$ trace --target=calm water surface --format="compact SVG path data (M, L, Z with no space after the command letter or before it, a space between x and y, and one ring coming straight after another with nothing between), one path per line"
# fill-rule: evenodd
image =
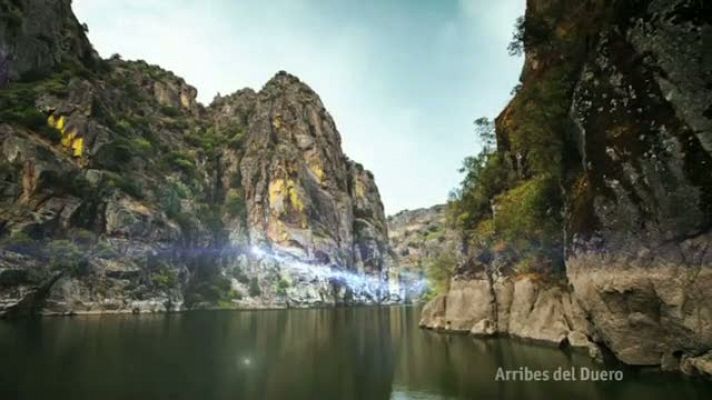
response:
M498 367L513 369L521 367L553 371L559 367L578 367L602 368L583 355L506 339L482 340L460 335L443 335L417 329L418 309L405 307L262 311L212 311L162 315L127 315L48 318L26 321L0 321L0 399L500 399L712 399L712 384L671 375L625 370L624 381L615 383L571 382L499 382L494 379Z

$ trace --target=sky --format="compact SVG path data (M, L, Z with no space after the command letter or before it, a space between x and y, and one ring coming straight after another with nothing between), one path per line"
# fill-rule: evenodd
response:
M341 135L344 152L374 173L387 214L443 203L462 178L458 171L463 159L478 152L480 147L474 132L473 120L481 116L495 118L511 98L510 91L517 83L523 59L506 54L515 20L524 13L525 0L227 0L73 0L73 7L79 21L88 24L90 39L102 57L118 53L128 60L142 59L172 71L198 89L198 100L207 106L217 93L225 95L247 86L257 90L281 69L298 77L317 93L332 116Z

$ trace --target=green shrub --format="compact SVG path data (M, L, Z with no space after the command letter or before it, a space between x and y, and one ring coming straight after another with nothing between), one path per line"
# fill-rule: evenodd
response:
M171 217L179 226L182 234L185 239L190 240L194 234L199 230L199 224L192 214L182 211Z
M181 192L177 189L173 183L168 183L162 191L160 198L161 207L168 217L174 219L181 211L181 200L185 196L181 196Z
M192 156L186 153L174 151L164 157L164 162L171 170L182 172L189 176L193 176L197 175L197 168L193 160Z
M521 240L544 242L553 237L558 237L560 231L561 221L560 211L562 203L557 180L547 175L542 175L524 182L496 198L497 212L495 220L495 229L498 236L508 241Z
M434 230L428 230L424 238L424 241L438 241L442 239L444 234L444 231L440 229L436 229Z
M119 255L113 247L108 242L104 241L99 241L96 245L93 250L93 254L97 257L105 259L116 259Z
M107 181L109 185L133 197L138 200L142 200L145 196L143 185L141 182L131 177L121 175L111 173L113 174L107 174Z
M243 270L240 268L235 268L233 271L233 275L237 281L243 284L248 284L250 280Z
M261 295L261 291L258 280L256 277L254 277L250 279L248 291L250 297L256 297Z
M186 120L182 118L177 118L175 119L171 119L163 122L164 126L169 130L174 131L184 131L190 128L190 123Z
M190 287L186 295L186 303L191 304L202 302L206 302L218 305L222 307L228 307L232 305L231 300L241 298L242 294L232 289L230 280L222 276L215 274L211 274L207 276L201 276L194 286Z
M139 200L144 199L145 195L142 182L137 181L129 178L122 178L118 183L118 188L122 191Z
M475 228L481 220L491 217L492 213L491 204L492 199L508 187L515 180L515 175L505 156L495 152L494 129L494 124L485 118L481 118L475 121L476 131L482 145L482 149L478 155L466 158L460 171L465 173L465 177L457 190L452 193L448 203L447 216L450 223L463 231L468 232Z
M54 143L60 142L61 136L59 132L47 125L47 116L36 108L35 101L39 95L48 93L60 96L66 95L67 76L60 74L54 74L48 77L42 73L37 80L26 82L12 82L0 91L0 121L18 125L38 133ZM31 79L29 75L23 78Z
M287 289L291 287L291 283L287 280L283 278L278 281L277 288L277 293L281 295L286 295L286 293Z
M177 117L181 115L181 113L179 109L175 107L168 105L163 105L160 107L160 111L165 115L171 117Z
M227 141L227 145L231 148L236 150L241 148L244 142L245 136L245 131L243 130L239 130L231 136Z
M88 246L93 244L96 240L96 235L92 231L85 229L76 229L72 231L71 230L70 235L73 241L78 244L84 246Z
M100 147L97 152L95 159L98 165L108 170L117 172L124 171L128 168L134 156L137 155L137 151L132 145L131 141L124 138L119 138Z
M46 249L48 255L51 268L59 270L64 270L73 275L79 275L85 272L86 261L84 252L74 243L68 240L60 239L62 240L54 240L49 243Z
M49 171L42 176L43 184L54 189L59 193L64 193L81 198L85 198L93 192L93 185L87 180L85 176L80 173L70 173L54 171Z
M506 242L509 251L519 263L515 268L525 272L563 272L562 227L563 223L561 213L563 204L557 179L547 175L535 177L522 183L496 198L497 212L494 222L494 228L498 239Z
M222 139L213 127L204 130L202 129L196 129L192 131L186 136L186 140L193 146L199 147L207 152L212 152L217 146L221 145Z
M217 207L208 205L203 205L198 209L197 216L200 221L207 230L213 234L215 240L218 241L224 233L224 226L222 220L220 211Z
M162 267L155 271L151 273L150 277L150 281L153 286L159 289L164 290L168 290L176 287L178 283L178 278L177 274L175 270L167 266L163 265Z
M238 167L238 169L232 173L231 174L229 178L229 184L231 188L238 188L242 187L242 176L240 171Z
M444 250L431 259L425 261L425 267L426 275L429 285L430 297L434 296L434 295L446 293L449 289L451 279L457 266L457 259L454 251Z
M564 138L568 122L568 111L571 91L573 87L572 64L563 63L547 70L539 79L536 85L528 85L523 87L511 105L512 112L510 117L508 135L512 153L521 155L522 160L522 175L531 176L539 174L561 175Z
M61 137L61 133L57 130L47 126L47 117L42 113L33 107L30 107L22 109L7 109L0 111L0 121L16 124L38 133L45 138L54 144L60 143Z
M133 132L133 127L131 123L126 119L122 118L115 122L112 127L116 131L120 134L127 136L131 135Z
M153 147L150 141L149 141L144 138L134 138L132 142L133 144L133 148L138 152L142 154L148 154L152 151Z
M246 204L244 199L242 195L238 190L234 189L230 189L227 193L225 203L225 209L229 216L233 217L244 216L246 212Z
M549 44L552 38L551 28L544 19L533 13L526 18L522 16L518 18L515 24L515 29L512 40L508 46L508 51L511 56L522 56L525 50L530 50L534 48Z
M39 246L38 247L39 243L35 241L28 235L24 232L18 231L7 237L3 238L0 242L0 246L8 250L19 253L31 253L38 250Z

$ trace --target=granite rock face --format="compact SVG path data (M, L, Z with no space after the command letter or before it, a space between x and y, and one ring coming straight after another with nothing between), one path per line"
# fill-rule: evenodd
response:
M591 339L593 333L592 328L576 299L567 288L543 283L528 277L519 278L503 277L493 280L483 276L469 279L453 279L448 293L438 296L426 304L421 315L420 326L425 328L469 333L478 336L489 336L499 334L509 334L523 339L563 346L586 348L595 354L599 351Z
M240 164L227 164L226 169L238 171L241 179L239 187L246 200L245 222L249 244L260 253L278 252L276 266L281 279L296 287L286 290L285 300L294 306L303 303L367 302L376 303L388 300L390 296L387 282L390 257L383 206L372 174L360 165L348 159L341 150L341 139L334 122L317 95L296 77L280 71L259 93L244 92L230 99L216 100L214 118L245 132L245 143L241 157L229 157ZM318 290L304 292L304 281L319 281ZM323 272L316 277L304 272L311 263ZM329 270L345 272L330 275ZM227 185L227 190L237 189Z
M583 68L570 106L582 163L579 180L569 191L567 273L575 294L590 317L603 341L622 362L635 365L663 365L666 360L702 354L712 348L712 282L710 278L712 271L712 184L710 140L712 133L712 75L712 61L707 50L712 39L712 21L702 15L709 15L708 4L682 1L647 1L638 9L629 13L619 29L603 30Z
M170 72L142 61L102 60L97 57L66 1L22 1L1 1L0 46L8 73L0 98L0 314L135 312L211 307L274 307L386 302L398 299L387 283L392 262L383 207L373 175L343 154L337 128L316 93L295 77L281 71L258 92L246 88L228 96L218 96L208 108L196 102L197 90Z
M712 183L710 141L712 118L712 61L709 50L712 39L712 10L709 3L683 0L615 2L589 1L562 14L572 4L553 0L529 0L526 14L532 26L549 28L547 39L528 48L521 82L524 87L552 88L551 75L567 80L565 70L574 77L570 91L562 91L565 113L559 140L572 146L564 149L560 182L564 200L564 222L565 284L534 281L494 269L490 259L477 269L465 262L452 283L450 291L424 307L422 325L436 329L467 330L477 334L501 332L558 343L587 346L591 343L609 349L616 358L629 365L653 366L709 377L709 352L712 347L712 281ZM498 119L498 150L510 148L513 108L522 105L517 96ZM561 95L539 98L558 102ZM548 46L556 38L558 47Z
M9 78L15 80L24 76L45 74L63 63L91 64L97 61L98 57L87 39L83 28L75 18L70 8L71 0L44 1L40 0L2 0L0 4L2 15L0 22L0 56L7 60Z

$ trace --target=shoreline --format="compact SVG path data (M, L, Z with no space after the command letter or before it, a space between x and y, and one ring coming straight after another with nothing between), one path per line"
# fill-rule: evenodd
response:
M201 311L217 312L224 311L269 311L292 310L330 309L349 308L414 307L423 305L418 303L379 303L375 304L359 304L313 305L281 307L272 305L243 307L216 307L194 308L185 308L173 310L144 310L136 311L132 309L106 310L91 310L59 312L39 312L31 315L13 316L9 316L6 314L0 314L0 320L11 321L46 318L60 318L105 316L126 315L137 315L135 316L145 315L180 314Z

